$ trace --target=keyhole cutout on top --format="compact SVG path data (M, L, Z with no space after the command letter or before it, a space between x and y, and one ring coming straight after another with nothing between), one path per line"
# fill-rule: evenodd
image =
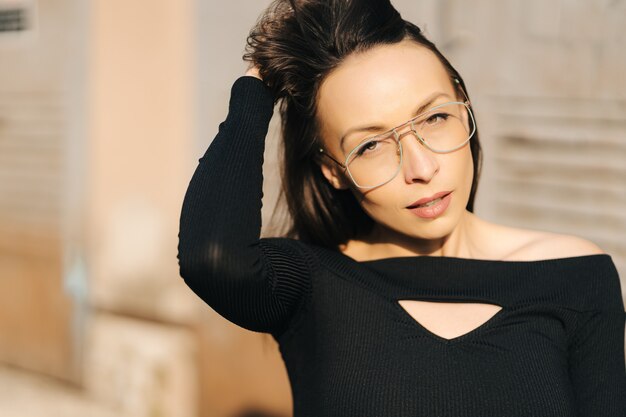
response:
M448 302L413 300L397 300L401 307L421 326L433 334L442 338L449 340L468 334L480 327L494 317L502 308L502 306L493 304L466 302Z

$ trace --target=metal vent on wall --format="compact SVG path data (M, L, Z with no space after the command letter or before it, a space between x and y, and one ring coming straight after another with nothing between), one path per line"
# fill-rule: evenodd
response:
M27 24L26 11L23 9L0 9L0 32L5 32L22 31L27 29Z
M15 242L26 242L26 234L35 241L43 242L58 231L61 212L61 191L63 184L63 140L66 129L64 118L65 109L59 91L0 91L0 168L0 248L16 248Z
M14 0L0 0L0 38L3 37L13 36L31 32L35 29L35 13L36 5L35 1L29 0L24 0L20 1Z

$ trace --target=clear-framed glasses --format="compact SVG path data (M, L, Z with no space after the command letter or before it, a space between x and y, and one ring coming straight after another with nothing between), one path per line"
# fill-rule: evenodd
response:
M404 123L384 133L363 139L347 155L343 164L319 147L319 152L327 156L347 171L353 183L359 188L374 188L385 184L393 179L400 172L402 165L402 145L400 141L405 135L413 133L425 147L436 153L448 153L458 150L466 144L477 130L467 94L461 89L466 98L465 102L455 101L443 103L433 107ZM400 134L396 131L408 125L411 127L407 132ZM466 125L465 120L471 121L469 129ZM457 78L452 78L455 82L461 86Z

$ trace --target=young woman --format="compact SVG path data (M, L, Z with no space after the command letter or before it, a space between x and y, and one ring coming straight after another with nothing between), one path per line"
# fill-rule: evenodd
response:
M513 228L488 222L472 212L480 172L481 150L473 108L462 77L416 26L404 20L388 1L295 1L275 0L250 32L245 58L252 66L232 84L228 115L196 168L183 202L178 247L180 274L192 290L223 317L249 330L270 333L278 343L291 381L295 417L315 416L562 417L626 417L626 381L624 347L625 314L619 277L611 257L591 242L575 236ZM264 139L277 101L282 121L283 189L292 222L285 236L260 238Z

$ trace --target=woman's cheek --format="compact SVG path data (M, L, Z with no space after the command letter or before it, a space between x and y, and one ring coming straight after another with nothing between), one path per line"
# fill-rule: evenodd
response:
M392 183L388 183L389 188L382 187L365 195L360 205L364 210L373 220L387 225L391 225L399 220L398 213L399 207L403 207L403 203L409 196L402 198L408 192L399 190L395 187L392 187Z

